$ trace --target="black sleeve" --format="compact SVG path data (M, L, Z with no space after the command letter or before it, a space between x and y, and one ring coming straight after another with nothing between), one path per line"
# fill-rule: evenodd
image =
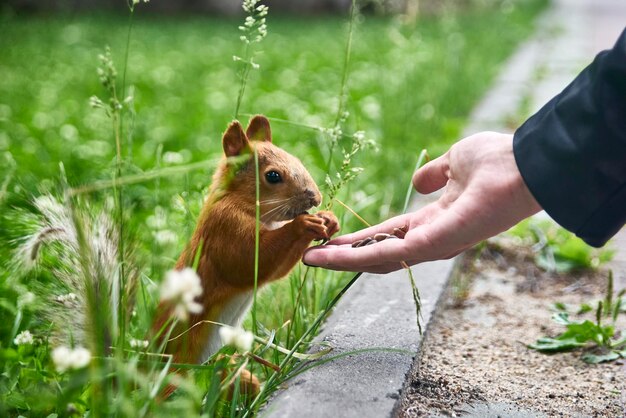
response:
M560 225L574 233L592 246L603 246L626 222L626 30L623 31L613 49L599 53L593 63L583 70L574 81L522 125L514 134L514 153L518 167L530 191L545 211Z

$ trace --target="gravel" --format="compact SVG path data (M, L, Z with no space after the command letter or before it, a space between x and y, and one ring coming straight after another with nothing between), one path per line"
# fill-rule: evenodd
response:
M546 356L525 346L544 336L555 336L564 329L551 320L555 301L574 306L602 299L606 284L607 271L561 275L545 273L533 264L531 251L500 239L467 254L460 273L446 295L446 303L436 316L428 331L421 357L417 362L400 404L399 417L432 416L469 416L468 411L478 405L507 405L519 409L519 413L492 415L521 416L530 410L530 416L571 416L609 417L626 415L626 367L623 360L590 366L581 360L582 350ZM626 329L626 321L621 317L617 329Z

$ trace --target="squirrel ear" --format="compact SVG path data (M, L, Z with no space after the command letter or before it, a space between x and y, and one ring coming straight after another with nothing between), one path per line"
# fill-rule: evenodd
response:
M270 123L266 117L262 115L255 115L250 121L247 128L246 133L248 138L252 141L263 141L272 142L272 138L271 134Z
M241 155L244 150L248 150L250 145L248 140L239 121L235 120L229 126L223 136L222 142L225 155L229 157Z

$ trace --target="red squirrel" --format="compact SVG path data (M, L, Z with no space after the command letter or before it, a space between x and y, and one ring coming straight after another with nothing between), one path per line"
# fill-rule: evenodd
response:
M214 174L208 197L203 207L193 236L176 264L176 269L188 268L198 256L197 272L201 280L203 292L197 300L203 308L201 313L191 315L188 323L178 326L171 335L190 329L183 337L166 343L165 352L173 355L173 363L202 363L222 347L218 332L219 326L208 323L197 324L205 320L236 326L240 325L251 304L254 284L256 213L256 171L253 149L257 150L260 188L260 217L258 279L258 287L286 276L302 257L303 253L313 240L328 239L339 230L338 220L332 212L322 211L311 215L306 212L321 203L321 194L316 184L300 160L273 144L269 120L260 114L251 119L245 133L239 121L233 121L222 136L224 155ZM162 301L152 328L157 333L171 317L171 307ZM259 384L255 377L245 370L240 380L249 380L250 392L258 392ZM248 156L244 163L229 164L228 157ZM175 388L171 387L166 389L167 395Z

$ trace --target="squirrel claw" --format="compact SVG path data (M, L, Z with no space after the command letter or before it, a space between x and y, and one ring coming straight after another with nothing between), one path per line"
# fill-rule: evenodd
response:
M315 214L315 215L323 220L327 230L327 239L331 237L335 234L340 230L339 222L336 216L332 212L328 211L321 211Z

